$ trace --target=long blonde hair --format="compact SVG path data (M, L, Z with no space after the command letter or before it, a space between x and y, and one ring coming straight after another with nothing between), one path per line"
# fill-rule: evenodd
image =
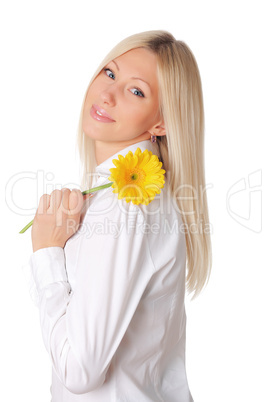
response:
M123 40L112 49L99 66L92 78L85 93L80 114L77 143L82 164L83 174L81 188L86 189L90 188L92 181L89 172L95 172L96 162L94 152L94 141L85 135L82 128L83 109L87 91L94 79L111 60L134 48L143 47L152 51L157 55L157 61L159 88L159 104L161 116L165 124L166 136L157 136L161 160L168 176L171 191L175 198L184 223L187 252L187 267L186 286L189 293L194 292L192 299L198 296L209 280L212 262L212 256L209 218L206 191L204 153L204 113L202 87L198 66L190 48L182 41L176 40L173 35L166 31L160 30L154 30L135 34Z

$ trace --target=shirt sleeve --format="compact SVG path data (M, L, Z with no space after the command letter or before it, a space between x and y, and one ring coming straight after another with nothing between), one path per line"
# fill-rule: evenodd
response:
M96 215L88 213L83 225L69 241L69 249L67 241L65 250L59 247L50 247L37 250L31 255L29 263L31 267L32 276L38 295L38 304L42 334L45 346L50 356L56 373L63 384L71 393L80 394L92 391L102 385L111 361L127 329L147 285L154 272L154 266L151 258L145 231L141 231L143 215L137 212L130 216L122 210L118 208L107 214ZM68 278L66 267L66 255L70 257L75 274L75 285L71 288ZM90 229L86 230L86 224L90 225Z

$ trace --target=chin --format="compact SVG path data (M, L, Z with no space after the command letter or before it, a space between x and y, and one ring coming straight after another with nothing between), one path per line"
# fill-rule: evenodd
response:
M83 130L85 136L93 140L104 141L106 142L107 141L111 138L109 137L111 136L103 135L103 133L100 133L95 130L94 131L90 130Z

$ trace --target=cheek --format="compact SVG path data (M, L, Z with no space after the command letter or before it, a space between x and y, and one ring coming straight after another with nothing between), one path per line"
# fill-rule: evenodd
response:
M89 103L91 101L94 89L95 88L91 85L92 86L88 89L85 101L85 104Z
M140 130L145 131L149 129L150 129L154 122L155 118L154 119L155 113L155 112L153 108L151 107L143 107L137 111L135 111L134 116L134 122L137 127L139 127Z
M98 79L95 79L88 89L87 91L86 100L85 102L92 102L93 99L98 92L99 94L100 88L99 84Z
M144 125L150 120L151 116L151 108L147 107L146 105L142 105L142 104L137 106L132 104L132 103L128 105L124 102L121 109L122 109L122 117L124 121L129 123L133 123L138 126L142 126Z

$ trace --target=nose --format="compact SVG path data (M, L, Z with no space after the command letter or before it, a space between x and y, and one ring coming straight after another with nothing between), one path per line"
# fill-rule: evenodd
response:
M114 90L115 88L110 87L102 91L101 94L101 98L104 104L108 104L110 106L114 106L116 102L115 99L115 95Z

